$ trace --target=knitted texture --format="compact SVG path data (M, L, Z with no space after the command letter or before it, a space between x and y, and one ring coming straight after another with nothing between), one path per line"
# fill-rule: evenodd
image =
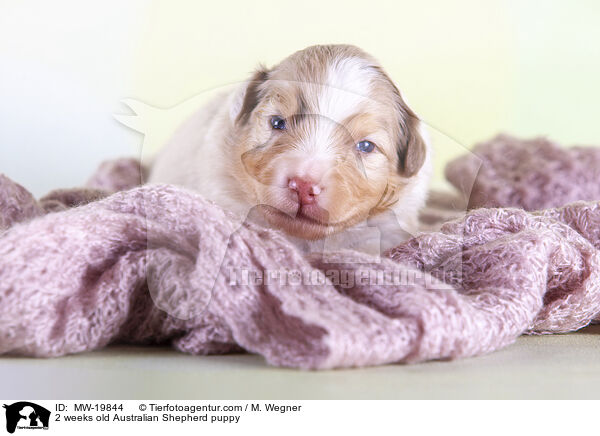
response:
M304 256L280 232L247 223L239 224L235 217L195 193L171 185L134 186L142 171L134 161L118 161L114 166L104 164L101 177L93 179L87 189L56 191L38 202L22 187L0 176L0 292L0 355L57 356L101 348L111 343L169 343L182 352L205 354L245 351L262 354L271 365L318 369L457 358L490 352L513 342L522 333L555 333L575 330L600 319L600 203L578 202L533 213L513 208L477 209L443 225L440 231L421 234L378 258L352 251ZM494 156L501 160L523 144L496 141ZM259 273L259 279L246 279L243 273ZM281 272L277 279L267 279L271 272ZM129 171L110 170L127 164ZM496 185L479 179L481 187ZM109 195L110 190L131 189Z
M529 211L562 206L571 202L581 200L591 201L600 199L600 153L597 148L585 147L564 148L544 138L538 138L531 140L521 140L502 134L487 142L476 145L469 156L462 156L446 165L446 178L469 198L469 208L484 207L518 207Z

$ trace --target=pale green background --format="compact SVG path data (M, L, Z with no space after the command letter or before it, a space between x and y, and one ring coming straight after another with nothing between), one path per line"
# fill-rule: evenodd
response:
M600 88L597 83L600 72L600 3L592 1L425 1L269 1L244 2L219 1L173 6L172 2L155 2L142 27L143 40L136 54L134 95L146 102L158 106L172 106L202 91L245 79L260 60L271 66L298 48L321 43L349 43L358 45L378 58L399 86L415 110L433 130L438 175L449 158L465 151L464 149L503 130L521 136L546 135L562 143L597 143L600 139L600 125L597 121Z
M544 135L564 144L600 142L598 115L600 64L600 3L594 0L560 1L467 0L383 1L309 0L301 2L284 0L230 1L104 1L100 2L0 0L0 169L40 195L52 188L81 184L102 158L138 153L143 139L117 122L112 114L128 112L118 101L129 97L160 108L180 107L181 102L227 84L244 80L259 61L272 65L294 51L316 43L349 43L358 45L380 60L419 115L432 127L438 180L446 160L503 130L524 137ZM152 117L152 146L162 143L175 125Z

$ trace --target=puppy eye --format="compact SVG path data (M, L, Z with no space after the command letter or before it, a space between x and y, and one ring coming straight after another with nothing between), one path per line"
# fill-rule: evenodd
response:
M270 123L273 129L280 130L284 130L286 127L286 123L284 119L282 117L278 116L274 116L272 117L271 118Z
M358 142L356 145L357 150L364 153L368 153L372 152L375 148L375 144L369 141L365 140Z

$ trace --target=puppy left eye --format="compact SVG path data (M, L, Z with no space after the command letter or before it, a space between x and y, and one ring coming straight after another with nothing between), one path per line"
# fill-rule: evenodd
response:
M356 145L357 150L364 153L368 153L372 152L375 148L375 144L369 141L365 140L358 142Z
M278 130L285 130L286 126L286 122L285 121L282 117L278 116L272 116L270 122L272 128Z

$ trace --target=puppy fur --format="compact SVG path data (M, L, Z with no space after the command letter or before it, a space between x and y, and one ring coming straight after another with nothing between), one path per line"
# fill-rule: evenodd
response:
M431 150L419 119L404 101L398 89L374 59L356 47L347 45L311 46L293 54L271 69L260 67L247 82L211 101L186 122L154 159L148 181L152 183L174 183L193 189L244 219L249 213L270 226L279 228L298 240L312 241L330 238L343 242L344 246L372 252L389 248L417 231L417 214L425 201L431 169ZM303 205L289 181L296 177L314 183L315 203ZM366 225L378 228L382 244L374 248L363 230ZM375 149L368 153L358 150L355 144L365 140L375 143ZM285 120L285 129L273 129L271 121L275 115Z

